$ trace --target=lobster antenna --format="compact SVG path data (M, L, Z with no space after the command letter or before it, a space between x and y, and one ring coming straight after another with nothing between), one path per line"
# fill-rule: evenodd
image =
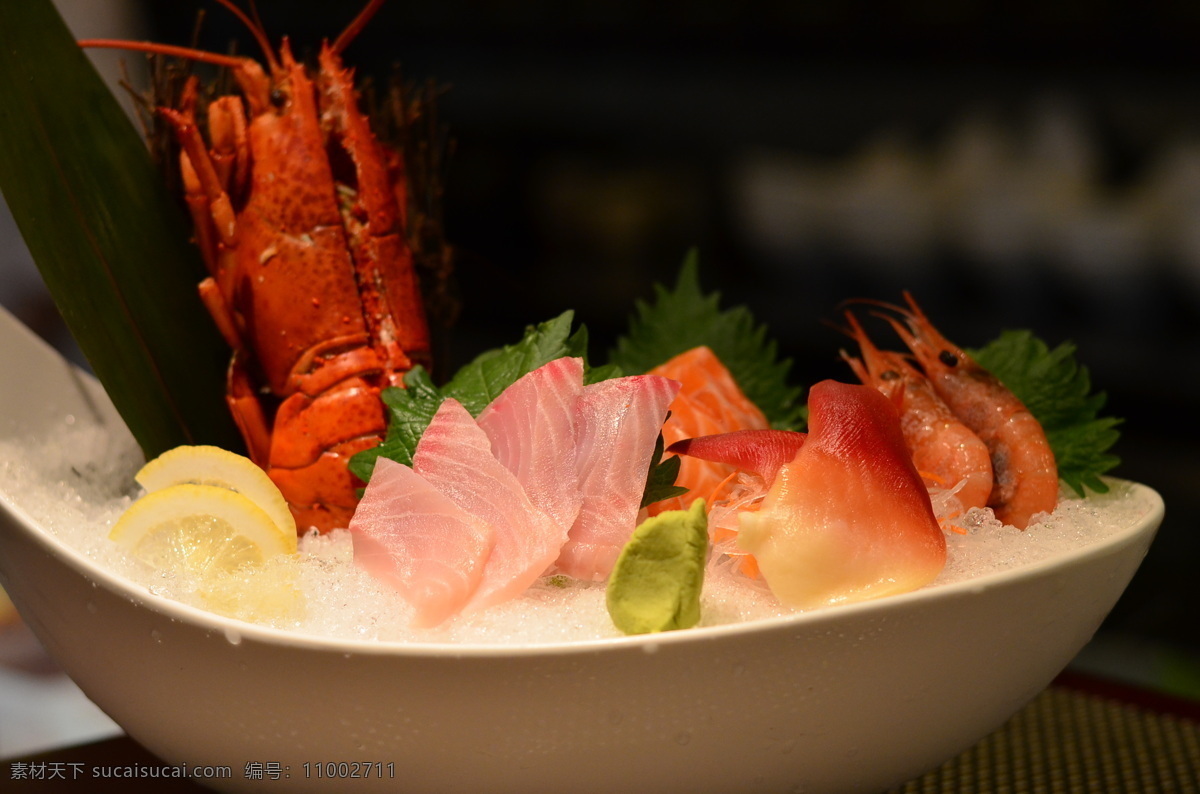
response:
M370 0L367 4L335 40L331 48L335 54L340 54L362 30L386 0Z
M217 0L217 2L236 16L246 27L254 37L262 50L272 72L277 72L280 66L276 58L261 24L257 19L257 11L254 20L230 0Z
M266 28L262 21L261 15L259 14L255 0L249 0L249 15L252 19L256 28L265 32Z
M221 55L187 47L147 42L112 39L82 39L77 41L77 45L82 48L105 48L144 52L179 57L226 67L235 68L243 66L247 59L240 56Z

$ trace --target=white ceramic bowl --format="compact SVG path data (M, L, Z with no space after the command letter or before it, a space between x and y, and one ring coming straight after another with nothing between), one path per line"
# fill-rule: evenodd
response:
M995 729L1048 684L1090 638L1136 571L1163 516L1161 498L1142 487L1156 505L1143 520L1079 552L973 581L794 617L651 636L549 646L509 648L329 641L246 625L160 598L97 567L0 499L0 580L37 636L87 695L140 743L169 763L230 767L230 778L202 781L222 790L380 790L429 791L878 792L932 769ZM0 434L59 420L64 412L93 411L114 421L115 414L97 383L66 365L7 315L0 316ZM282 780L246 778L246 764L279 764Z

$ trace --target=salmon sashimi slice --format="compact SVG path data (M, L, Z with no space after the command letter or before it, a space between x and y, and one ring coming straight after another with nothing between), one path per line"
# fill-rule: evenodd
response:
M569 526L563 526L533 504L516 475L494 457L489 437L461 403L449 398L444 400L420 440L414 455L414 471L465 512L488 525L494 533L494 543L477 588L470 597L464 611L470 612L514 597L525 590L554 563L567 536Z
M943 568L946 558L946 540L933 512L928 491L909 454L902 432L899 415L893 403L875 388L826 380L812 386L809 398L809 433L793 459L781 467L757 512L743 512L736 543L753 555L772 592L785 604L805 608L857 601L916 589L933 580Z
M486 523L466 512L409 467L381 456L349 525L355 562L377 578L393 586L414 609L412 624L417 627L435 627L460 611L477 588L493 546L495 533Z
M562 573L583 580L602 581L609 575L618 555L635 528L654 450L668 407L680 388L678 381L655 375L643 375L606 380L585 387L576 402L575 427L577 474L583 496L583 506L558 559L557 568Z
M685 439L741 430L767 429L769 423L762 411L745 396L731 374L709 347L701 346L682 353L653 369L650 374L663 376L681 382L680 391L670 405L671 414L662 428L664 443L668 446ZM647 509L651 516L667 510L686 509L696 498L704 498L711 504L716 490L737 470L729 464L690 457L682 457L676 481L677 486L688 488L688 493L649 505Z
M583 388L583 359L576 357L564 357L550 362L518 379L481 412L477 420L491 442L491 448L496 457L522 484L531 502L554 519L566 533L578 516L583 500L575 472L575 403Z

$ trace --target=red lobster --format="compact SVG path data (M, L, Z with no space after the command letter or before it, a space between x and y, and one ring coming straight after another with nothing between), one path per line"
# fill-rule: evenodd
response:
M348 524L362 483L345 467L350 455L378 444L387 424L380 388L401 384L402 375L416 363L428 364L430 337L411 251L406 240L406 181L401 153L381 146L358 107L352 71L343 67L339 55L384 1L371 0L332 45L323 42L315 79L294 59L286 37L275 55L261 26L229 0L217 0L249 27L265 54L269 74L254 60L149 43L96 40L80 41L81 46L116 47L184 57L230 67L243 96L219 96L207 106L208 145L203 141L196 117L197 80L189 77L178 108L159 108L181 146L180 163L186 202L194 221L195 237L210 274L199 286L201 297L234 352L228 372L227 401L254 461L264 468L286 497L302 531L313 525L323 531Z

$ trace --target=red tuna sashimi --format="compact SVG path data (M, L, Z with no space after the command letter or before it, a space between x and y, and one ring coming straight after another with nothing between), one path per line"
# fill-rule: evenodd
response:
M578 477L583 496L583 506L556 565L561 572L579 579L600 581L608 576L620 551L635 527L653 451L670 403L679 389L679 382L660 376L644 375L606 380L585 387L576 402L576 461Z
M912 590L930 582L942 570L946 557L945 539L932 510L928 492L907 451L895 406L875 388L826 380L813 386L809 398L810 417L808 438L790 463L784 464L757 512L741 514L738 546L754 555L771 590L784 603L804 608L855 601Z
M568 526L563 526L532 504L518 478L493 455L489 438L462 404L453 399L445 399L420 439L414 455L414 470L461 509L490 526L495 534L495 542L476 590L465 607L468 612L518 596L553 564L567 536Z
M493 531L489 526L460 508L409 467L380 456L364 494L350 522L355 562L376 577L396 588L414 608L413 626L434 627L460 611L477 588L493 545Z
M556 520L566 531L577 519L583 500L575 472L574 412L576 399L583 390L583 359L575 357L564 357L550 362L518 379L481 412L477 420L491 442L491 448L497 459L518 478L533 504Z

